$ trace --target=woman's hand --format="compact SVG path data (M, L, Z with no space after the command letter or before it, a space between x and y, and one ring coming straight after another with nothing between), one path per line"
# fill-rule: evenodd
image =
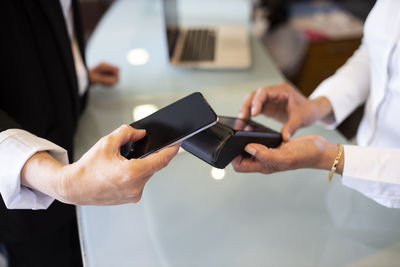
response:
M112 133L102 138L87 152L77 162L67 165L63 165L50 156L47 152L40 152L31 157L26 163L21 174L21 182L26 186L46 194L63 202L79 205L106 205L119 204L139 201L146 183L154 173L165 167L176 154L180 146L173 146L165 148L142 159L133 159L129 160L123 157L120 153L120 147L129 141L137 141L145 136L145 130L137 130L127 125L123 125Z
M292 139L277 148L269 148L260 144L250 144L245 147L246 152L252 156L238 156L232 163L234 169L239 172L258 172L267 174L276 172L303 168L330 169L338 151L338 146L325 140L323 137L315 135L308 135ZM335 172L342 173L343 168L344 155L343 155Z
M309 125L313 123L317 120L323 118L332 112L332 108L328 99L324 97L317 98L313 100L310 100L298 92L294 87L287 83L283 83L281 84L260 88L249 94L242 105L239 117L244 118L248 118L261 114L271 117L285 124L284 125L281 131L283 140L287 142L296 131L298 129Z

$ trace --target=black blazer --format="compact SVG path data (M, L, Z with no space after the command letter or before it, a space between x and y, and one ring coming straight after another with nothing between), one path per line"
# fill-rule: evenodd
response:
M0 0L0 54L2 70L0 74L0 131L12 128L21 128L55 143L68 150L71 161L72 159L73 138L77 125L78 118L82 110L84 100L79 97L77 80L71 47L62 10L58 0ZM1 198L0 205L0 241L17 241L50 232L75 217L75 207L57 202L53 203L49 209L40 211L22 210L7 210ZM84 58L83 41L79 11L77 1L73 0L75 32L81 52Z

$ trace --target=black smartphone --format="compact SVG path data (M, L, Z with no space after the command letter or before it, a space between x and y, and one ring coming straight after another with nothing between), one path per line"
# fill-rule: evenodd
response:
M167 146L181 142L186 139L205 129L206 129L217 123L218 117L201 93L195 92L173 103L142 119L131 124L134 129L146 129L146 137L135 142L129 142L121 147L121 155L129 159L134 158L142 158Z
M281 137L280 133L274 130L256 122L249 119L244 119L232 117L223 116L219 116L219 123L226 125L233 129L233 130L241 132L244 135L248 134L251 135L258 136L275 138L280 139Z

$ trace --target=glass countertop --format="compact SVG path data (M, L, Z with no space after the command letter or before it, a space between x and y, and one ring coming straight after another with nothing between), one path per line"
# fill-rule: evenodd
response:
M216 171L210 166L186 152L180 152L167 167L154 175L146 185L142 199L139 203L116 206L85 206L77 208L85 264L90 267L127 266L358 266L398 266L400 261L400 211L382 207L364 196L341 185L340 176L335 175L332 183L327 182L328 172L308 169L278 173L270 175L237 173L229 166L223 171ZM150 104L160 108L195 91L200 91L219 115L236 116L245 96L251 91L259 87L285 81L257 39L251 37L253 63L251 69L231 71L200 70L170 67L167 63L162 29L160 2L155 0L121 0L114 3L100 23L89 43L87 53L89 66L106 60L117 65L121 68L121 80L115 87L110 89L99 86L93 88L75 138L75 157L78 158L99 139L124 123L132 123L134 107ZM329 131L318 125L300 130L296 135L319 134L333 142L346 143L345 139L336 131ZM131 65L127 56L132 49L143 49L148 53L147 63L140 65ZM256 117L255 121L279 131L281 124L263 117ZM221 1L228 6L241 1Z

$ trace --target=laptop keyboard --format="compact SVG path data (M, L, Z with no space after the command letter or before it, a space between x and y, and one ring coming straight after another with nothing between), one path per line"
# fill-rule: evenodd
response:
M180 60L183 61L210 61L214 60L215 55L215 51L216 35L214 30L204 29L193 29L188 31L185 40L183 49Z

